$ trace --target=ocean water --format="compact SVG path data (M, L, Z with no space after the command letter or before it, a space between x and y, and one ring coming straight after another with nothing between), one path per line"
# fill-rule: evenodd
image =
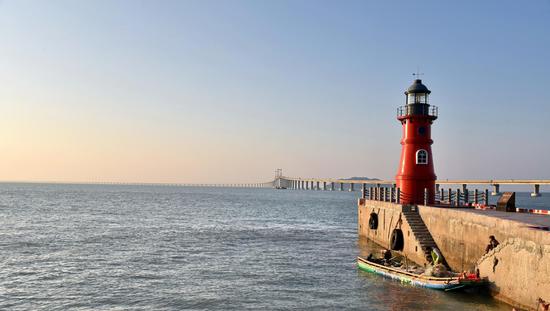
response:
M360 271L355 266L355 257L366 249L363 241L358 241L356 230L356 201L360 193L261 189L197 188L158 186L68 185L54 184L5 184L0 184L0 310L280 310L296 309L335 310L511 310L509 306L479 295L463 293L445 293L408 286ZM527 194L518 196L518 205L525 200L531 200ZM537 204L550 201L544 195Z

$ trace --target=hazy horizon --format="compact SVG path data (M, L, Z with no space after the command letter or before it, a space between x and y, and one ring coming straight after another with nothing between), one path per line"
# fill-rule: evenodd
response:
M340 178L359 176L393 180L400 156L401 125L396 119L396 108L404 104L404 91L411 83L418 67L424 82L432 91L430 103L439 107L439 117L432 126L434 166L438 179L549 179L550 86L550 1L472 1L445 3L434 1L404 1L392 2L348 1L244 1L0 1L0 37L4 43L0 53L0 181L53 182L216 183L249 183L269 181L279 167L285 176Z

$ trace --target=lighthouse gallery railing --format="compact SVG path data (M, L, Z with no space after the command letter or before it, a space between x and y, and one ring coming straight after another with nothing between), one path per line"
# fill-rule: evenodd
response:
M436 106L424 104L413 104L415 105L411 105L401 106L397 108L397 117L401 117L411 115L427 115L431 117L437 117L438 115L438 107Z

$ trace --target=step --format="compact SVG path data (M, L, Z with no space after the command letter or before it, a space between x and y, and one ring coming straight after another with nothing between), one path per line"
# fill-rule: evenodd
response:
M423 223L410 223L409 221L409 226L412 227L418 227L427 228L427 226Z
M433 241L424 241L420 240L419 242L418 240L418 244L422 245L433 246L431 245L435 246L435 242Z
M410 225L411 229L416 230L414 229L421 230L427 230L429 229L425 226L417 225L411 225L411 227Z
M431 237L431 232L430 234L429 230L425 229L423 230L412 230L415 235L430 235Z
M422 224L425 222L421 219L407 219L408 224L409 223L416 224Z
M433 240L433 237L431 235L425 234L415 234L415 237L419 240Z
M434 241L432 237L428 235L415 235L415 236L418 241Z
M431 237L431 232L430 234L429 230L425 229L426 230L412 230L415 235L430 235Z
M423 245L434 245L436 244L435 241L431 240L433 241L420 241L419 239L418 243L422 246Z

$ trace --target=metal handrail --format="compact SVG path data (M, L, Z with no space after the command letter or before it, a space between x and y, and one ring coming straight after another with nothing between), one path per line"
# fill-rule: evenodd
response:
M437 117L438 115L438 107L436 106L430 105L424 104L426 105L409 105L401 106L397 108L397 117L402 117L412 115L426 115L432 117Z

